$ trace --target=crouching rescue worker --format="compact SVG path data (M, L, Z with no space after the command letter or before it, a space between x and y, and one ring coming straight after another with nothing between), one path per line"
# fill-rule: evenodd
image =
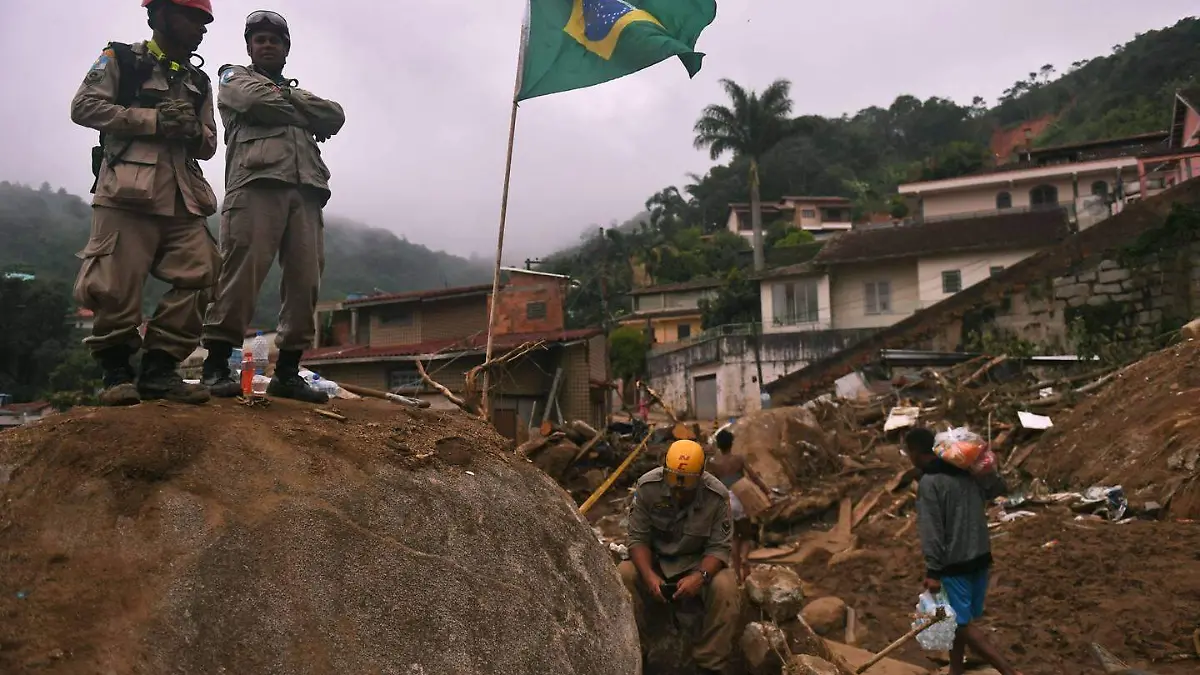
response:
M730 569L732 526L728 491L716 477L704 471L705 453L697 442L679 439L669 447L663 466L644 474L637 483L628 518L630 560L619 564L620 574L631 595L639 631L644 640L646 635L645 610L647 602L666 603L697 596L703 599L705 610L702 632L694 650L694 658L701 673L721 673L728 667L740 612L740 593L735 575ZM669 597L663 593L664 583L676 587Z
M110 43L90 69L72 101L71 118L76 124L100 131L100 145L93 149L94 193L91 235L87 245L77 256L83 260L74 288L75 302L96 314L91 336L84 340L102 367L104 388L99 398L102 405L130 405L149 398L201 404L210 398L203 386L185 384L177 371L178 364L193 352L199 341L204 307L216 278L219 259L204 219L215 212L216 198L198 163L215 155L217 142L211 87L207 76L190 62L213 18L210 0L143 0L154 39L136 44ZM149 274L170 285L141 335L143 284ZM130 359L144 347L140 373L136 378Z
M322 210L330 197L329 173L317 144L335 135L345 123L341 106L298 88L296 81L284 78L283 69L292 44L288 24L282 16L272 11L255 11L247 17L244 34L251 66L221 66L217 105L224 123L227 149L226 194L222 208L220 235L222 266L215 299L204 321L203 342L209 353L203 367L202 382L218 397L238 396L241 386L233 380L228 360L236 345L240 345L253 316L261 284L277 256L282 270L280 315L276 343L280 351L268 395L322 404L328 396L311 388L298 373L302 352L313 344L316 328L314 315L324 263Z

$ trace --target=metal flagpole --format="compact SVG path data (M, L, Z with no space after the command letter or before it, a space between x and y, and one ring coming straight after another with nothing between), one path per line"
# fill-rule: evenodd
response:
M503 248L511 175L518 106L517 98L521 85L530 10L528 2L526 14L522 24L521 37L511 110L505 167L492 288L489 303L488 328L484 364L488 363L493 357L496 305L500 283ZM482 373L481 411L487 419L491 420L490 393L490 377L486 367Z

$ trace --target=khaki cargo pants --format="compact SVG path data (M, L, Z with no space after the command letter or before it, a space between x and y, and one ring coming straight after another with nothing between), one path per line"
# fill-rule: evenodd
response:
M740 619L740 591L734 571L724 568L703 588L702 595L705 611L701 634L694 647L693 656L697 666L721 672L729 664ZM631 561L624 561L617 567L621 577L630 594L640 635L646 636L645 615L646 602L660 602L651 596L643 584L636 567Z
M222 266L215 299L208 308L203 327L203 341L216 340L240 346L254 315L256 302L263 282L277 255L282 273L280 292L282 302L276 343L280 350L302 351L312 347L316 333L315 312L324 264L322 198L299 187L259 181L238 189L226 195L222 208L220 239Z
M124 344L134 351L140 348L164 351L178 361L186 360L198 345L202 322L202 314L217 276L218 257L216 247L205 225L205 219L190 214L172 217L159 216L110 207L94 206L89 244L76 255L83 261L73 291L75 302L95 313L92 334L84 343L94 352ZM141 335L143 288L148 274L169 284L172 288L164 294L146 328L144 339Z

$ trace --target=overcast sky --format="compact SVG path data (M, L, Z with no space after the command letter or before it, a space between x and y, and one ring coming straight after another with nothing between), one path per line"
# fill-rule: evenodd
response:
M644 199L665 185L685 183L687 172L703 173L712 163L692 146L692 125L703 106L722 97L716 80L727 77L757 90L780 76L792 80L797 112L838 116L872 105L886 106L899 94L949 97L963 103L980 94L991 102L1014 81L1047 62L1063 69L1073 61L1104 54L1142 31L1164 27L1196 11L1195 0L1004 0L987 4L958 0L860 0L853 2L798 0L720 0L717 19L701 38L699 49L707 53L703 71L691 82L676 59L610 84L524 102L519 115L505 259L513 262L576 241L585 226L624 220L641 210ZM494 256L508 120L524 0L215 0L217 16L201 49L211 77L223 62L246 63L242 31L245 14L260 7L281 11L290 21L294 47L286 73L312 92L342 103L348 115L344 131L323 147L333 174L330 212L389 229L413 241L460 254ZM107 40L135 41L149 37L139 0L0 0L0 41L9 57L0 77L0 180L53 184L84 195L91 184L89 151L96 134L69 122L69 100ZM223 149L204 169L220 195L223 183Z

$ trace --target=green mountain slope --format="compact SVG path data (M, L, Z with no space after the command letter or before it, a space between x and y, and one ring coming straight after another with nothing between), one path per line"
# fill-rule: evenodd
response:
M335 217L326 217L326 263L321 299L340 299L351 293L396 292L481 283L491 278L488 268L459 257L408 242L390 232ZM44 185L39 190L0 181L0 271L20 271L34 274L38 277L72 283L78 268L78 261L74 256L86 243L90 229L90 206L77 196ZM259 299L255 322L258 327L272 327L279 308L279 267L275 265L265 283ZM149 312L165 287L155 280L148 287L144 305ZM215 221L209 227L215 232Z

